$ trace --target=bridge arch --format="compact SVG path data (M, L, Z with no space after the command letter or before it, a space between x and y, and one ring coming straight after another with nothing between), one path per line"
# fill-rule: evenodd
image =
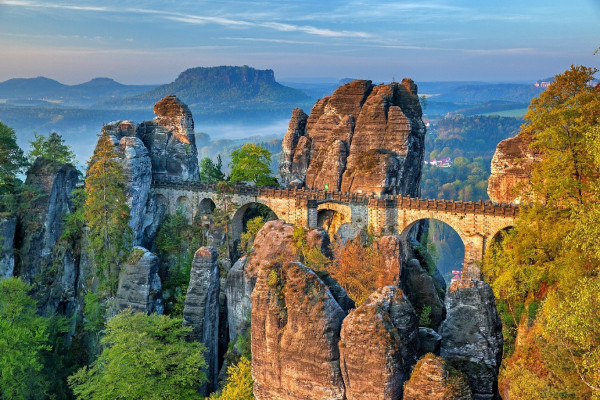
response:
M202 214L212 214L217 205L215 203L211 198L207 197L201 200L198 205L198 212Z
M332 236L337 234L343 239L351 238L357 235L352 225L352 211L349 205L332 202L325 202L317 205L317 226L324 229Z
M404 243L410 240L422 239L416 236L420 227L419 224L426 221L428 225L426 231L421 233L427 237L428 246L427 251L431 256L429 245L433 245L435 252L435 260L438 271L448 283L454 276L453 271L462 271L465 259L466 240L460 234L456 228L439 218L425 218L412 222L400 233ZM404 249L408 254L409 245Z
M275 219L280 219L273 209L263 203L257 202L248 202L237 209L233 215L231 225L232 223L232 232L234 240L235 241L239 240L243 232L245 231L248 220L257 216L262 216L267 221Z
M183 195L177 198L175 204L175 209L174 211L176 212L181 209L186 216L188 220L189 224L192 220L193 222L194 214L194 210L192 204L190 200L187 196Z

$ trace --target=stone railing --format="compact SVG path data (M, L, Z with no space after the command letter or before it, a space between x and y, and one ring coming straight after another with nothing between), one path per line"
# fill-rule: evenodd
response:
M518 206L507 204L497 204L490 202L467 202L448 200L415 198L398 195L377 195L373 193L365 193L343 192L304 188L283 188L261 187L242 185L233 185L231 189L231 194L270 198L286 198L336 202L348 204L367 204L372 207L410 209L446 212L455 212L469 214L479 214L512 217L518 216ZM217 192L217 184L194 182L185 182L167 177L153 177L152 186L156 188L165 188L179 190L189 190L199 192Z

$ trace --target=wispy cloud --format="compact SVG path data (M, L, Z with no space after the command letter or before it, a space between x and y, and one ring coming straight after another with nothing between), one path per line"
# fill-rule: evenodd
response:
M167 20L190 24L199 25L213 24L226 27L251 28L264 28L281 32L298 32L317 36L335 38L335 37L358 38L369 38L373 36L372 34L360 31L340 30L336 30L308 25L299 25L284 23L277 21L253 21L219 16L186 14L160 10L140 8L128 8L122 9L100 6L82 6L57 3L44 3L21 0L0 0L0 4L10 6L29 8L62 9L76 11L99 12L150 14Z
M463 49L462 51L467 54L486 55L522 55L531 54L537 51L536 49L532 48L504 48L500 49Z
M222 37L221 39L225 40L240 41L262 42L271 43L294 44L314 45L318 45L323 44L322 42L308 41L287 40L283 39L262 38L246 37Z

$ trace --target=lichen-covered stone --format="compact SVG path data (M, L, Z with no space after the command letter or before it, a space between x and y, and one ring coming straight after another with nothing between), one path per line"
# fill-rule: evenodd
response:
M388 235L387 236L383 236L377 240L374 244L381 255L383 259L384 276L390 281L386 284L393 285L398 285L399 280L402 269L402 264L405 258L402 240L398 235Z
M300 180L304 181L304 179L308 165L308 154L296 156L296 152L302 153L302 149L307 148L304 143L298 146L299 140L306 141L305 130L308 117L301 109L295 108L292 113L287 132L282 143L282 153L279 166L282 185L286 186L291 182L295 180ZM304 158L301 161L300 157Z
M531 174L532 163L540 160L540 156L529 148L531 141L521 133L516 136L502 141L498 144L491 163L491 174L488 180L488 195L491 201L498 203L506 203L519 204L522 200L521 196L514 191L521 185L525 186L518 190L524 190L528 185Z
M41 311L46 314L56 313L61 303L65 306L74 300L78 275L75 269L75 263L68 251L55 253L55 248L64 230L63 226L64 218L72 209L73 192L79 181L79 174L72 164L62 164L44 159L39 157L27 173L26 184L40 193L32 201L30 205L18 219L15 240L18 257L15 261L15 275L34 285L33 292Z
M12 277L14 274L14 242L16 226L16 222L17 220L15 216L5 216L0 218L0 279Z
M451 367L444 359L431 354L427 354L421 359L417 363L408 382L404 385L404 395L403 400L472 400L471 392L465 375Z
M422 267L417 259L411 259L407 262L403 263L400 279L402 288L419 314L423 312L426 307L430 307L430 313L431 327L437 329L445 317L445 309L441 292L438 287L434 278Z
M467 375L474 399L498 399L498 387L497 378L502 358L503 345L502 326L496 307L492 289L486 282L474 280L460 280L452 283L446 297L447 316L441 327L441 332L442 339L440 352L441 356Z
M425 127L421 119L422 113L417 94L417 87L411 80L405 79L400 83L374 86L371 81L357 80L340 87L330 96L320 99L312 109L309 117L304 124L304 112L295 109L283 143L283 157L280 166L280 172L283 184L305 185L310 188L323 189L327 183L330 190L339 190L347 192L368 192L401 194L414 196L418 194L424 147Z
M152 170L155 177L168 177L183 181L199 181L199 171L194 131L194 123L189 108L175 96L170 95L165 97L155 104L154 109L156 117L153 121L142 122L138 127L136 134L144 143L149 151L152 162Z
M130 219L129 224L134 234L134 244L137 245L143 244L145 224L145 217L148 211L150 190L152 179L152 167L148 151L140 139L136 137L123 137L119 140L117 153L122 163L127 180L126 187L126 195L130 211Z
M116 297L117 310L121 310L130 307L134 312L153 313L163 314L164 309L161 292L162 286L158 273L160 261L158 257L143 247L135 246L132 251L130 258L121 269Z
M219 296L220 288L219 267L217 261L217 250L211 247L200 247L195 254L191 269L190 280L185 300L183 314L184 324L194 328L189 338L203 343L207 349L204 355L207 366L205 371L209 381L201 389L201 393L208 394L216 388L218 373L219 335Z
M403 383L409 379L411 367L416 363L419 344L417 316L412 306L401 290L394 286L387 286L377 290L358 308L350 312L342 324L340 348L342 372L346 389L347 400L393 400L402 398Z
M319 399L344 399L345 391L341 373L338 344L341 325L346 314L337 302L323 281L310 269L299 263L274 264L261 268L252 296L252 372L254 380L254 395L259 400L284 399L292 400Z
M245 272L248 259L245 255L237 261L231 268L228 273L225 287L225 291L227 302L227 313L229 333L229 340L234 343L240 334L242 336L249 326L252 304L250 296L254 288L256 278L249 277Z

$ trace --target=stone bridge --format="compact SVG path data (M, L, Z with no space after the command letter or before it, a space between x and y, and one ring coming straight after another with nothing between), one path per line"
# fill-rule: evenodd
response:
M223 208L228 207L232 214L232 228L234 237L238 239L244 229L243 222L244 213L253 204L262 204L270 208L278 218L290 223L312 228L321 226L348 236L360 229L367 229L376 234L396 234L405 240L413 226L420 221L430 219L442 221L454 229L463 241L465 249L463 277L480 278L480 262L495 236L501 231L512 226L518 213L517 206L479 202L463 202L385 195L378 197L373 194L332 192L323 190L237 186L227 193L219 193L215 184L170 182L163 180L154 180L152 186L156 201L167 207L168 213L175 213L178 207L183 207L192 219L199 214L208 214L216 207Z

